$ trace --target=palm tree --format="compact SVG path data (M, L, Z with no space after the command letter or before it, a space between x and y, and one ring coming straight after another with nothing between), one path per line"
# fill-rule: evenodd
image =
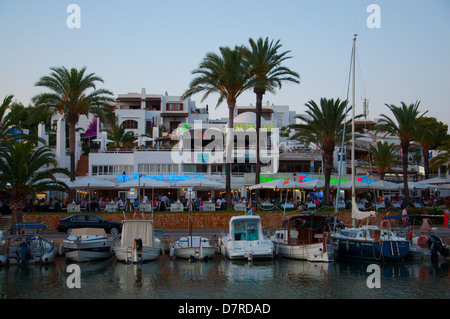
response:
M338 146L344 135L344 124L346 116L352 107L347 108L348 101L344 101L322 98L320 100L320 107L316 102L312 100L305 104L307 108L306 114L299 115L295 116L303 122L300 124L292 124L289 127L298 131L289 139L295 139L303 142L308 145L312 143L318 145L321 149L324 168L325 181L324 198L327 205L330 203L330 180L333 167L333 153L337 144ZM345 136L349 134L351 127L351 119L347 122Z
M219 97L216 108L225 100L228 106L229 114L226 148L227 152L226 159L226 197L227 209L232 209L231 194L231 162L232 158L233 126L234 111L237 99L241 94L250 87L249 78L244 65L244 51L242 47L237 46L233 49L226 47L220 47L220 55L212 52L207 53L197 69L193 70L192 74L197 75L190 83L189 89L183 94L182 99L187 98L197 93L204 92L202 102L212 93L219 93Z
M443 141L441 145L436 149L440 152L438 152L437 156L433 157L430 162L431 169L434 171L439 171L439 170L442 166L446 166L446 173L449 169L450 157L450 139L447 137L445 141Z
M384 142L378 141L376 145L369 145L369 151L373 163L377 168L378 173L381 180L385 180L384 179L386 172L390 171L393 165L400 162L398 152L398 146L394 144L390 144L386 141Z
M124 143L133 143L136 139L134 133L131 131L125 131L124 124L125 123L118 124L117 119L115 123L111 125L111 130L107 130L107 138L113 141L111 143L113 147L118 148L122 147Z
M278 51L281 47L280 40L274 42L273 40L269 42L268 38L264 39L260 38L255 42L251 37L249 40L250 48L245 49L245 62L251 77L251 85L256 96L256 142L256 149L255 184L260 184L260 134L262 110L262 102L263 96L266 92L275 93L276 89L281 89L283 82L288 82L299 83L299 74L282 65L283 62L291 57L287 56L290 51L279 53Z
M37 106L51 108L53 112L63 114L64 118L69 126L70 169L73 180L75 177L75 135L76 125L81 115L87 115L91 113L98 115L109 110L108 108L113 101L112 97L108 97L113 93L105 89L96 89L96 82L102 82L104 81L93 73L86 74L86 67L79 69L73 68L69 70L64 67L51 67L52 73L49 75L41 77L39 81L34 85L51 89L52 93L42 93L34 97L33 100Z
M445 124L436 120L436 118L425 117L421 117L417 123L417 133L414 139L421 144L422 154L424 165L425 180L429 178L430 171L429 158L429 151L441 145L442 142L446 139L448 139L448 125Z
M12 225L22 222L22 210L25 205L27 200L27 196L33 196L37 193L51 190L68 192L69 190L67 185L54 177L58 173L70 176L70 173L65 169L56 167L57 163L55 155L48 146L43 146L35 149L35 143L29 141L21 142L13 141L4 143L5 147L0 148L0 169L3 173L0 185L0 189L8 191L11 195L10 202L10 206L12 213Z
M410 143L414 138L416 133L417 122L425 113L419 116L419 110L418 110L420 102L418 101L414 104L407 105L403 102L401 102L401 106L396 106L392 104L384 104L390 109L394 116L394 118L381 113L381 119L378 124L379 130L398 136L400 140L400 144L402 152L403 181L404 187L405 201L409 204L408 178L407 174L408 166L408 154Z
M12 113L10 112L6 115L6 111L10 108L13 97L13 95L9 95L4 98L4 99L1 105L0 106L0 143L1 143L8 138L8 134L14 129L12 120L11 122L11 117Z

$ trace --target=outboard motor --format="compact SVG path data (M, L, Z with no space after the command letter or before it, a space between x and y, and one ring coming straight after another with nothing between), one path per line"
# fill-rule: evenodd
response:
M428 241L428 246L432 254L432 259L437 258L437 253L439 252L443 257L447 257L450 256L450 250L446 245L442 243L441 239L437 236L433 234L429 236Z
M31 258L31 252L30 243L27 241L25 241L18 246L16 253L18 258L22 263L27 264L28 262Z
M137 255L139 258L142 257L142 253L143 245L142 239L138 238L139 239L135 239L135 242Z

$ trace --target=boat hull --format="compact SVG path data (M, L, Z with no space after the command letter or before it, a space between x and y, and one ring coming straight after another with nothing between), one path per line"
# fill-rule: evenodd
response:
M39 238L34 238L28 242L15 243L11 242L7 245L6 250L0 257L0 264L17 264L21 263L26 264L50 263L53 262L57 254L57 249L55 245L51 242L45 239L38 237Z
M213 258L217 250L213 247L202 247L201 249L198 247L187 247L185 248L173 248L174 250L173 255L177 258L186 259L190 259L193 257L199 260L203 260L207 258Z
M62 244L64 248L65 257L70 260L77 262L86 262L96 260L106 259L114 255L113 249L112 249L114 242L113 240L106 239L104 240L98 240L89 242L79 241L69 241L65 240Z
M338 252L339 256L350 258L362 259L375 261L384 260L399 260L405 257L409 251L409 242L405 241L388 241L390 240L376 241L343 239L339 239L338 244Z
M143 246L141 253L131 245L129 246L117 246L113 247L114 253L118 261L128 263L141 263L155 260L159 257L161 252L161 248L157 247Z
M329 255L327 251L324 251L323 243L306 244L302 245L298 245L276 244L275 242L275 249L277 257L282 257L292 259L305 260L313 262L329 262L333 260Z
M222 240L221 249L221 253L226 257L231 260L246 260L250 261L261 260L272 260L274 255L274 246L271 240L267 240L245 241L236 241L228 240L228 237L224 237Z

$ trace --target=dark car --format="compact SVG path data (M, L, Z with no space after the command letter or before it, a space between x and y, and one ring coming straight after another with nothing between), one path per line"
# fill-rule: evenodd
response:
M324 230L327 231L330 229L333 230L340 231L344 229L345 227L344 223L343 222L332 217L333 218L326 218L326 221L325 219L326 224Z
M58 223L56 229L61 232L66 232L69 236L73 228L103 228L106 232L114 235L118 234L122 232L122 223L113 221L106 220L99 216L92 214L76 214L66 218L58 220Z

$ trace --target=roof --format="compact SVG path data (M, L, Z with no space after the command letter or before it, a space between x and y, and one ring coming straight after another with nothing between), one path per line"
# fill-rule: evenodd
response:
M233 121L234 124L251 124L255 123L256 125L256 113L254 112L243 112L235 117ZM261 117L261 123L262 123L266 122L263 117L262 119Z
M46 230L46 226L44 224L37 222L23 222L9 228L9 230L13 230L20 229L18 230L25 229L39 229Z

